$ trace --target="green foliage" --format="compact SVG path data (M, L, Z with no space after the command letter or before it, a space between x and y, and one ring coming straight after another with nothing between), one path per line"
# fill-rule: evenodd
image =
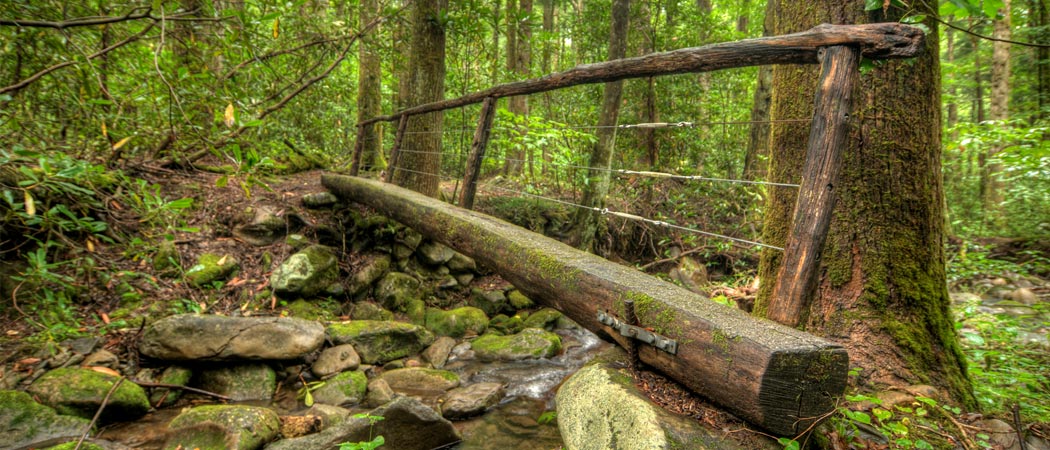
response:
M557 410L548 410L550 411L545 411L537 418L537 422L542 425L543 424L548 424L556 422L557 418Z
M302 400L305 406L310 407L314 405L314 400L312 392L323 387L327 383L324 381L312 381L304 384L297 392L297 399Z
M344 442L339 445L339 450L373 450L381 446L386 442L382 435L371 438L369 441L365 441L354 443L348 443ZM355 419L367 419L369 422L371 427L374 427L375 423L384 419L382 416L376 416L365 413L359 413L352 416ZM372 432L370 427L370 435L371 437Z

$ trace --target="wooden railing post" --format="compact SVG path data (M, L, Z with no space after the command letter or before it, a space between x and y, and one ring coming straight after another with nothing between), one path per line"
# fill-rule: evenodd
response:
M389 183L394 179L394 172L396 169L399 161L400 149L404 134L407 127L407 121L409 116L406 113L400 116L399 123L394 142L385 178L383 181Z
M791 231L788 237L782 261L769 303L768 318L795 328L802 320L805 310L816 291L821 253L831 221L835 198L834 190L849 132L848 121L852 103L852 92L859 79L859 65L860 49L850 46L832 46L821 49L821 71L815 101L815 109L808 142L806 158Z
M491 132L491 128L494 118L496 97L487 97L483 103L477 127L474 134L470 153L465 170L463 182L463 188L460 198L460 207L467 209L472 209L477 186L477 182Z
M372 124L366 125L362 125L358 124L357 130L350 171L350 176L357 176L360 169L360 164L363 148L363 144L362 140L364 136L364 131L366 126L373 126Z

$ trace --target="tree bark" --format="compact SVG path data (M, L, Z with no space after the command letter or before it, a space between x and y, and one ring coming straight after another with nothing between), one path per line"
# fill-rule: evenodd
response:
M583 206L594 208L604 207L611 179L611 164L616 132L616 125L622 98L623 80L605 83L601 113L599 119L597 133L598 140L593 146L589 161L588 182L585 187L581 202ZM625 58L628 27L629 0L614 0L612 7L612 17L608 58L611 60ZM602 230L599 213L592 210L578 209L574 221L574 229L577 248L592 253L595 249L595 242Z
M519 79L527 79L530 73L531 59L531 17L533 4L532 0L508 0L508 70ZM527 156L523 147L516 147L511 150L504 166L504 175L519 175L523 167L522 161L533 158L530 151ZM519 116L528 116L529 112L528 96L522 95L508 98L508 111ZM523 126L516 131L523 136L529 131Z
M877 385L932 384L946 390L952 399L967 407L976 406L950 312L945 273L940 145L941 121L937 23L931 19L925 22L931 31L925 50L915 61L886 61L862 76L853 94L855 101L843 164L835 190L836 209L822 254L821 273L816 294L802 328L842 344L850 351L851 364L863 368L860 382ZM902 13L892 7L886 17L882 11L865 12L862 0L797 2L792 0L775 0L774 34L790 33L820 23L852 23L897 21ZM811 67L776 66L773 74L772 120L811 116L817 75ZM799 183L808 129L793 124L772 124L770 180ZM790 227L797 195L792 188L772 188L767 203L763 242L783 246ZM766 316L775 277L783 258L781 252L769 250L762 253L759 272L762 282L754 313Z
M375 53L376 41L370 33L362 37L358 45L359 60L358 77L357 122L377 116L381 113L381 72L379 56ZM360 167L365 170L382 169L381 165L377 168L377 163L380 159L380 140L375 124L364 126L358 136L361 154ZM377 17L379 12L377 0L360 0L359 29L364 29L373 19Z
M1009 85L1010 71L1010 44L996 39L993 43L991 74L991 89L989 113L989 119L1004 122L1009 121L1009 105L1010 89ZM984 217L991 230L997 230L1001 226L1002 183L999 178L1003 165L992 161L1001 145L992 145L987 151L986 163L983 170L981 180L984 186L983 191ZM993 21L993 37L1002 40L1010 40L1011 36L1010 0L1003 0L1003 7L997 12L1001 16Z
M1037 78L1037 103L1038 109L1032 120L1042 120L1046 115L1045 108L1050 107L1050 48L1045 46L1050 43L1050 31L1046 30L1050 22L1050 15L1047 8L1046 0L1029 0L1029 16L1030 22L1029 29L1040 29L1034 36L1034 42L1045 45L1035 49L1036 74Z
M409 54L410 76L408 83L411 104L417 105L443 100L445 92L445 29L441 19L443 10L447 9L447 0L415 0L412 5L412 40ZM394 183L435 198L439 192L443 123L443 112L437 111L426 114L410 116L408 120L403 146L412 152L403 152L399 159L399 168L394 173Z

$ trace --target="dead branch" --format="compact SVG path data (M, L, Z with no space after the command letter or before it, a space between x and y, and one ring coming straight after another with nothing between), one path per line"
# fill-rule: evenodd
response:
M90 433L91 429L94 427L112 395L122 383L126 379L122 375L113 385L106 394L92 419L86 427L76 444L74 450L80 449L84 441Z
M318 40L288 49L273 51L264 55L246 60L238 64L221 76L220 80L224 80L228 79L241 69L253 63L265 61L272 58L292 53L311 47L339 41L351 38L355 38L355 35L349 35Z
M0 94L11 92L16 92L22 89L46 75L62 68L81 63L78 61L69 61L54 65L44 69L17 83L0 88ZM155 26L156 22L154 22L145 27L143 30L121 41L88 56L88 60L94 59L142 38L147 33Z
M228 396L192 387L180 385L131 380L142 387L156 388L179 389L199 394L213 397L222 400L227 401L231 400Z
M25 20L19 19L0 19L0 26L13 26L31 28L52 28L61 30L68 28L108 24L113 23L135 20L146 18L151 18L150 13L152 9L150 6L142 6L131 9L128 13L121 16L105 17L82 17L58 22L50 21Z

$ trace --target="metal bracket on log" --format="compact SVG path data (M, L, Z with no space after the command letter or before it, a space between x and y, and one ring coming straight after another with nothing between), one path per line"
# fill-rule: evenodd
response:
M622 322L615 317L603 311L597 311L597 321L612 328L624 336L644 342L656 348L673 355L677 354L678 342L637 326L627 324Z

